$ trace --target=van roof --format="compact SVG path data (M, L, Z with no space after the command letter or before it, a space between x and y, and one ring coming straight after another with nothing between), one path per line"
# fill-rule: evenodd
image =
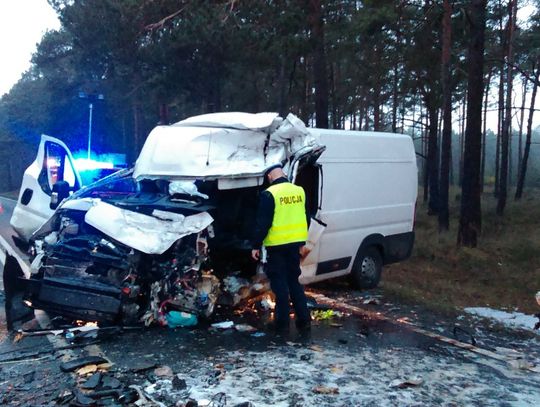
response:
M416 162L416 156L412 138L408 135L384 132L344 130L322 129L309 128L309 131L319 138L321 144L326 146L326 150L321 156L318 161L322 163L326 162L341 161L358 162L356 161L369 162Z
M297 153L319 147L315 136L307 130L303 122L291 113L284 119L273 113L256 114L232 112L202 115L190 118L170 126L158 126L150 133L136 162L133 175L135 179L165 179L169 180L191 178L201 179L233 178L247 178L262 175L269 165L283 162Z

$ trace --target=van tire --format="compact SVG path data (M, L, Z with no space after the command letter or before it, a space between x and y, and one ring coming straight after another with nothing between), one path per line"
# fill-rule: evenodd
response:
M353 282L359 289L369 289L376 288L378 285L381 277L382 267L382 259L380 251L374 246L367 246L369 247L359 249L352 267L351 274Z
M22 276L22 272L16 260L12 256L7 256L3 272L4 296L4 301L6 324L7 330L13 330L16 324L20 324L32 319L34 315L34 311L24 303L24 292L20 290L18 278Z

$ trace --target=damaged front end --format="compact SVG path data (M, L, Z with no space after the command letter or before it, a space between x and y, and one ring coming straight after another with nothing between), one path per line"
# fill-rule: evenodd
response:
M154 322L165 324L165 314L171 310L177 310L204 317L211 315L219 294L219 281L209 270L207 243L208 229L205 222L201 230L179 239L160 254L148 254L112 239L85 221L94 213L92 209L85 213L70 211L58 214L58 229L34 241L35 254L31 277L28 281L28 300L34 307L75 319L108 323L132 324L142 322L148 325ZM104 203L98 201L93 208L98 207ZM134 227L133 221L126 224Z
M126 170L74 193L60 205L54 214L31 238L33 260L30 278L26 280L27 304L69 318L106 324L168 324L172 311L190 316L189 325L199 318L209 318L218 302L232 306L268 289L268 285L257 271L257 265L250 260L250 239L254 224L259 193L263 190L263 174L266 167L279 161L292 176L300 157L310 153L317 157L324 150L309 133L300 120L291 115L285 119L270 113L261 115L235 114L208 115L189 119L172 126L160 126L151 133L133 170Z

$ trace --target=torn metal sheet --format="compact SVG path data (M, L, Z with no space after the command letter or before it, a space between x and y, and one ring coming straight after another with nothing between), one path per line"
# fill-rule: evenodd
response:
M206 211L195 215L185 216L171 213L170 217L175 219L165 220L135 212L124 210L104 202L98 202L85 214L85 222L118 241L128 246L148 254L161 254L171 247L174 242L187 235L199 232L207 227L212 223L213 219Z
M172 126L157 126L150 134L135 165L133 176L136 180L147 179L165 179L172 180L186 178L198 179L232 177L248 178L261 176L269 165L286 161L292 156L320 147L317 137L309 132L302 121L290 113L285 120L275 114L259 116L245 113L240 116L236 113L220 113L191 118Z
M200 193L197 188L197 187L193 181L185 181L179 180L181 181L174 181L170 183L168 188L170 195L179 194L184 194L202 198L205 199L209 199L208 195Z

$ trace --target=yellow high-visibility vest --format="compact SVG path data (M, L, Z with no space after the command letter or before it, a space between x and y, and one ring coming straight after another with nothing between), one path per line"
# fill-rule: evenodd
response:
M263 242L264 246L275 246L298 242L305 242L308 236L308 232L305 208L305 193L303 188L288 182L284 182L270 186L267 190L274 197L274 214L272 226Z

